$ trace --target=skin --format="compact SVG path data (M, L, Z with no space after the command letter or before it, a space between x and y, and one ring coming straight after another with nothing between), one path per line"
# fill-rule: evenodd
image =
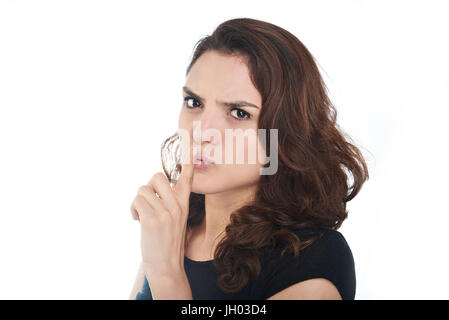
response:
M139 219L141 227L141 242L142 264L141 268L149 282L154 299L192 299L192 293L184 267L184 255L186 226L189 209L189 199L193 177L194 165L188 159L192 157L192 147L186 148L183 144L184 153L183 168L176 185L172 188L166 176L160 172L156 173L146 185L139 187L137 195L132 202L131 213Z
M186 79L185 86L198 96L193 96L183 91L183 98L192 97L183 103L179 117L179 128L190 131L190 140L201 146L202 151L221 162L207 169L195 169L192 185L192 192L205 194L205 208L206 214L204 223L192 232L189 242L194 250L188 250L186 255L194 260L212 260L214 247L224 234L225 227L230 221L230 215L232 211L253 198L256 186L260 178L259 170L262 166L260 162L249 163L247 154L258 154L264 150L258 140L256 144L249 143L248 139L244 139L243 148L237 148L235 137L233 146L225 143L225 129L239 129L257 134L258 122L262 104L262 97L251 81L248 67L242 58L238 56L224 55L215 51L208 51L201 56L192 67ZM236 108L221 105L218 101L233 102L239 100L243 100L252 104L257 107L244 106ZM201 121L201 135L194 140L193 133L193 121ZM217 130L223 139L208 136L204 133L211 129ZM232 164L225 163L225 153L234 155ZM237 163L237 155L244 157L244 163ZM222 158L218 157L221 150ZM251 115L249 119L245 112ZM201 101L195 98L202 97Z
M185 85L194 94L183 92L183 98L192 97L185 101L181 109L178 126L190 133L190 140L201 147L201 151L218 162L213 166L206 169L194 168L192 164L184 162L180 177L173 191L169 186L167 178L161 173L156 173L147 185L140 187L131 207L133 217L141 222L142 244L142 262L130 299L134 299L142 286L144 274L149 281L154 299L192 299L189 283L185 274L183 262L184 256L197 261L212 260L215 247L223 235L233 210L253 199L257 184L260 178L259 170L262 166L260 153L264 151L258 140L252 144L245 139L242 148L237 148L235 139L233 145L224 144L225 129L235 129L250 130L257 135L257 125L262 105L262 97L251 81L249 70L244 60L239 56L224 55L215 51L208 51L201 56L192 67L187 77ZM267 299L298 300L296 299L342 299L337 289L328 279L316 278L297 283L275 294ZM188 212L188 200L190 192L205 194L205 218L202 224L190 233L185 248L183 242ZM236 108L222 105L218 102L232 102L242 100L252 103L255 107L243 106ZM255 163L251 163L244 157L244 163L236 163L237 155L241 157L242 153L247 155L252 153L258 155ZM201 129L198 137L193 134L193 121L201 121ZM235 155L233 163L224 163L224 159L217 156L231 153ZM208 129L213 129L220 133L222 138L207 135ZM191 156L195 152L190 148ZM248 120L247 113L251 115ZM155 192L161 197L156 197Z

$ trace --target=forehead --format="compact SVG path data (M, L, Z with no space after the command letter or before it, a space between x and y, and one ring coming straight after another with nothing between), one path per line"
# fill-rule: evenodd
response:
M201 55L191 68L186 81L186 85L199 95L207 98L212 96L225 99L244 99L257 105L261 105L261 97L259 93L252 83L250 77L250 71L242 57L234 55L227 55L213 51L208 51Z

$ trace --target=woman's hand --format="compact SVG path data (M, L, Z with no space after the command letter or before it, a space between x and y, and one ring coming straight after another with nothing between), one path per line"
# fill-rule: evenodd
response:
M134 219L140 220L141 228L141 239L142 261L147 277L150 275L155 277L168 276L178 272L184 272L184 246L187 221L189 210L189 201L194 168L192 152L192 146L188 147L190 158L185 152L184 155L181 173L175 186L172 188L166 176L161 172L154 174L148 184L140 187L137 195L133 201L131 207L131 211Z

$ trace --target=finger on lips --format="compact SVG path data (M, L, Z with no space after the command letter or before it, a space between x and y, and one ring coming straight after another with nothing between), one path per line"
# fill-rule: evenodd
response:
M187 149L189 153L183 152L183 156L182 167L180 175L176 184L174 188L175 192L181 195L181 201L185 201L189 199L193 177L194 168L193 157L193 145L189 146L185 146L183 150Z

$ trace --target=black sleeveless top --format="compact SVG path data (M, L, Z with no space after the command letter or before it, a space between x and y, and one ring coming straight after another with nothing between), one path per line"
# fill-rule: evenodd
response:
M294 284L311 278L324 278L332 282L338 290L343 300L351 300L355 299L356 283L354 260L351 250L342 234L336 230L328 229L305 228L295 232L301 240L307 232L316 232L320 230L324 231L323 236L299 252L299 256L295 257L290 253L280 256L281 248L276 248L261 259L261 271L257 279L236 293L226 294L219 289L216 283L219 273L213 265L213 260L205 261L194 261L185 257L184 268L191 287L193 299L228 300L264 300ZM152 300L151 290L145 275L142 290L136 294L135 300Z

